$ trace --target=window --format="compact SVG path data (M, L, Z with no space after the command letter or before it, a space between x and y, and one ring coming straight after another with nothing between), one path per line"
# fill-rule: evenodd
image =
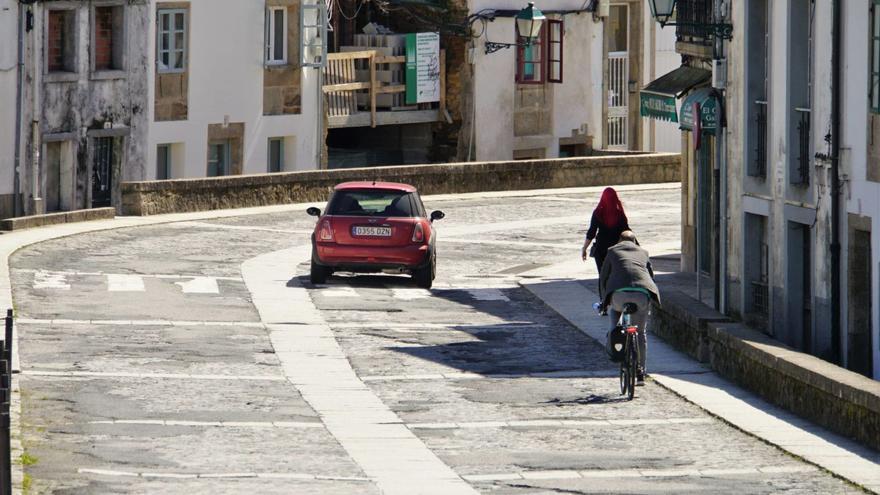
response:
M283 65L287 64L287 54L288 50L287 37L288 16L286 7L270 7L266 9L265 27L266 39L266 63L269 65Z
M93 62L95 71L118 70L124 70L123 62L125 37L124 26L124 5L112 5L110 6L98 6L94 8L93 17Z
M284 142L283 138L270 138L268 142L268 172L271 173L284 171Z
M213 141L209 144L209 148L207 172L207 177L216 177L229 175L230 153L230 144L229 140L223 140L221 141Z
M159 72L183 72L186 68L187 30L187 11L183 9L159 9L157 17L158 28L157 33L157 60Z
M871 7L871 73L869 93L870 95L870 106L873 113L880 113L880 0L873 0Z
M413 199L410 193L399 191L362 190L344 190L335 192L328 206L327 213L333 215L364 216L412 217L417 209L412 204Z
M562 20L548 20L542 27L540 35L528 45L520 45L516 47L516 82L522 84L543 84L544 82L561 83L563 71L563 48L564 26ZM525 38L517 34L517 38L521 43L525 43Z
M49 10L47 14L46 48L47 72L76 72L76 59L75 10Z
M171 178L171 145L159 145L157 149L157 167L156 180L166 180Z
M548 20L547 51L548 73L547 80L552 83L562 83L563 71L563 41L564 29L563 22L559 20Z

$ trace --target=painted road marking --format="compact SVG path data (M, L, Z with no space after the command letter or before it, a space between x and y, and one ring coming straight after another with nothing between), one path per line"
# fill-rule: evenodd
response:
M404 381L453 380L503 379L522 378L607 378L619 376L619 371L613 370L564 370L560 371L537 372L516 374L483 374L467 372L455 372L397 375L383 375L361 376L360 379L365 382Z
M328 324L334 328L351 328L390 329L451 329L452 327L459 328L491 328L501 326L506 329L523 328L530 328L545 327L545 325L526 321L502 321L482 323L458 323L454 322L446 323L420 323L416 322L408 323L402 323L380 322L331 322Z
M790 466L772 466L752 468L702 469L626 469L604 470L545 470L490 474L468 475L462 476L465 480L473 482L481 482L523 480L578 479L619 478L693 477L744 476L757 476L763 474L793 474L814 472L819 469L810 465L794 465Z
M406 300L416 300L431 297L431 292L425 289L411 288L395 288L391 290L393 299Z
M647 418L645 419L632 419L625 423L615 420L564 419L546 419L472 422L432 423L412 423L405 425L411 429L478 429L501 428L567 428L590 427L631 426L669 425L678 424L711 424L715 421L710 418Z
M511 300L498 289L492 288L475 288L471 289L464 289L475 299L481 301L509 301Z
M174 282L175 284L180 286L183 293L219 294L219 287L216 278L210 277L196 277L191 280L183 282Z
M324 428L324 424L319 422L286 422L282 421L274 422L241 422L219 421L191 421L164 419L150 420L121 419L116 419L112 420L99 420L87 422L88 424L101 425L132 425L165 426L183 426L202 427L267 428L316 429L320 429Z
M30 376L56 377L63 378L125 378L148 379L173 379L196 380L216 380L239 381L284 381L287 379L283 376L271 375L211 375L189 374L161 373L110 372L66 371L32 370L22 370L20 374Z
M71 286L67 283L66 279L67 275L62 273L45 271L40 270L34 273L33 289L40 289L70 290Z
M354 288L348 287L336 287L334 288L321 289L318 293L324 297L341 298L356 298L361 297Z
M141 292L145 291L144 281L142 277L138 275L108 274L107 277L107 281L108 291L115 292Z
M364 482L372 481L368 478L358 477L330 476L291 472L285 473L237 473L233 472L223 473L182 473L160 472L142 472L87 468L80 468L76 470L80 474L88 474L104 476L179 479L255 478L278 479L314 480L319 481L341 481Z
M15 323L24 324L55 325L100 325L123 326L173 326L177 327L200 326L231 326L253 328L266 328L265 324L261 322L223 321L187 321L165 320L85 320L63 319L48 319L18 318Z
M180 226L184 227L188 226L203 227L207 228L231 230L252 231L258 231L278 233L298 234L305 235L311 234L314 230L298 229L289 230L287 229L279 229L255 226L248 226L221 224L197 221L186 221L184 222L179 222L168 225L175 226Z

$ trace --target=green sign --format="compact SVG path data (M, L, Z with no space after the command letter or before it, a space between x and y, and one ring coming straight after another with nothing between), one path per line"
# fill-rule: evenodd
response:
M690 93L685 99L682 105L679 122L682 129L693 131L696 125L694 113L694 108L698 105L700 109L700 128L704 131L714 133L717 126L717 117L718 109L717 101L710 88L701 88Z
M406 72L405 76L406 92L406 104L412 104L438 102L440 98L440 40L439 33L412 33L406 35Z
M675 98L674 96L648 92L640 92L640 116L673 122L678 122Z

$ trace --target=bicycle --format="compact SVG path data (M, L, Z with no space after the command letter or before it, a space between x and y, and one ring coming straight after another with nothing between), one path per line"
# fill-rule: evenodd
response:
M618 325L625 334L625 341L623 349L623 359L620 365L620 381L621 395L626 395L628 400L632 400L634 396L640 356L639 357L638 334L639 330L638 326L631 324L631 315L637 311L637 306L633 303L624 303L623 310Z

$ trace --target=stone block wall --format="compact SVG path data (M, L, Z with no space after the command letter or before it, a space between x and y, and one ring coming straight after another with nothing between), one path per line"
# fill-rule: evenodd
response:
M880 450L880 383L810 355L796 351L762 333L737 322L733 322L699 302L681 293L668 291L663 293L663 307L653 311L651 331L681 351L707 364L722 376L757 394L767 401L837 433L855 440L874 449Z
M566 158L562 159L404 166L279 173L198 179L134 182L123 183L123 212L127 215L146 215L228 208L236 208L326 200L335 185L345 181L368 180L403 182L416 186L422 194L433 194L591 186L671 182L679 182L679 154L645 154L639 155Z

